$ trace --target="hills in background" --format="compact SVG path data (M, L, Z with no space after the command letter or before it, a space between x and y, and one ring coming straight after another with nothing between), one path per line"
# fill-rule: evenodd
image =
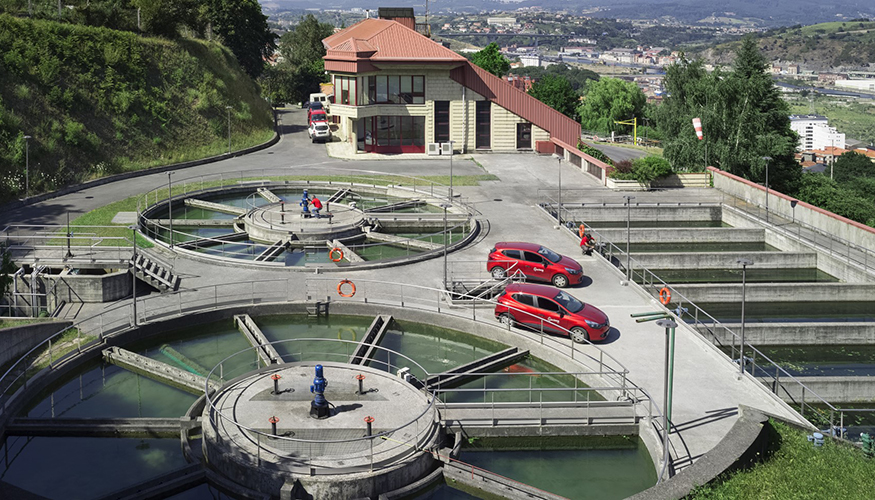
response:
M620 0L616 2L605 0L508 0L504 1L484 0L435 0L429 2L429 11L435 13L448 11L463 12L498 11L511 11L521 8L538 8L548 11L565 11L599 17L651 20L666 22L722 24L746 24L769 27L788 26L860 18L875 18L875 4L870 0L835 0L828 2L813 0L651 0ZM343 9L358 8L375 10L380 7L413 7L418 15L423 15L425 11L421 0L395 0L388 2L381 0L330 0L318 5L320 9ZM285 10L302 9L313 9L316 5L307 0L259 0L266 14Z

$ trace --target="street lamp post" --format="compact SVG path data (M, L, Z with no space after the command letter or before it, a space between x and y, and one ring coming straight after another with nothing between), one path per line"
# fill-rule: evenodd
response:
M132 236L133 254L131 262L132 283L133 305L133 326L138 326L137 313L137 307L136 284L137 279L136 274L137 244L136 239L137 229L137 225L131 225L127 228L132 230Z
M738 264L742 265L742 291L741 314L741 331L740 354L740 369L739 376L742 377L744 373L745 369L744 347L745 341L745 311L746 289L746 267L755 264L750 259L742 258L737 260Z
M558 224L557 228L560 229L562 228L561 212L562 208L562 195L561 170L562 156L558 155L554 153L554 157L558 160L558 197L557 218Z
M674 354L675 334L677 323L671 319L666 318L657 321L657 325L665 328L665 363L664 386L664 413L663 417L664 437L664 451L665 455L664 459L667 463L669 456L668 449L669 433L671 422L673 379L673 368Z
M450 144L450 151L449 155L450 159L450 172L449 191L449 195L452 200L454 195L453 188L453 159L454 153L453 146L455 141L449 141L444 144Z
M227 114L227 118L228 140L228 153L230 156L231 152L231 129L230 112L232 108L232 106L226 106Z
M25 140L26 152L26 193L25 198L29 198L29 140L33 137L29 135L22 136Z
M626 253L627 257L626 274L626 280L629 281L631 280L631 261L630 252L631 212L631 200L635 199L635 196L627 195L623 197L626 201L627 209L627 238Z
M448 291L448 265L447 258L448 250L447 209L452 206L448 203L443 203L439 206L443 208L444 240L443 263L443 279L444 289Z
M167 172L168 180L168 210L169 232L169 240L170 248L173 249L173 242L172 213L172 193L171 176L174 172Z
M769 162L773 159L769 156L765 156L761 158L766 162L765 177L766 200L765 204L766 210L766 222L769 223L769 183L768 179L769 167Z

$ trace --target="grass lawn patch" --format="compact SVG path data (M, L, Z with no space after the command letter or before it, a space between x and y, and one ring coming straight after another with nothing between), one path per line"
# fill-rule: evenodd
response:
M5 318L0 320L0 329L6 328L23 326L31 324L45 322L49 322L53 320L50 318Z
M745 471L739 471L696 490L689 497L698 500L759 500L812 499L871 500L875 495L875 460L865 458L861 449L847 443L826 438L823 447L816 448L807 439L808 432L794 428L781 422L770 420L770 455L762 462Z

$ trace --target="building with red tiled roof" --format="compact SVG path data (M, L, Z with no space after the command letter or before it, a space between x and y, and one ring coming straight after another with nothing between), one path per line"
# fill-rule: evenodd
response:
M429 144L454 142L454 150L465 152L476 150L500 151L535 150L537 142L557 139L576 146L580 135L579 124L497 77L472 64L464 57L410 28L413 19L401 19L397 16L391 19L366 19L323 40L326 49L325 68L335 85L335 101L331 108L339 127L337 135L357 152L398 153L424 153Z

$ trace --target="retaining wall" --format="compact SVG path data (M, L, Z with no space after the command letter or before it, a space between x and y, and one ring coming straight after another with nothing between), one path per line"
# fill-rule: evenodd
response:
M844 403L871 402L875 401L875 377L863 376L811 376L807 377L794 377L822 398L834 404ZM802 399L802 385L796 384L785 384L778 395L787 402L794 401L799 403ZM811 403L815 399L812 393L806 390L806 401ZM772 378L761 380L767 384Z
M609 205L592 203L579 207L563 205L563 212L567 212L576 218L581 219L585 222L600 222L604 221L625 222L628 216L631 221L659 222L664 221L720 221L722 216L722 207L713 205L693 206L687 205L681 206L671 203L662 203L642 205L633 204L631 208L621 205L613 204Z
M875 248L875 228L851 220L807 203L799 201L794 211L790 202L796 200L788 195L770 189L768 193L769 210L788 219L793 219L817 228L825 232L867 248ZM766 206L766 192L765 187L713 167L707 167L712 174L714 187L726 193L759 206Z
M37 345L54 334L72 325L71 321L45 321L21 326L16 326L0 329L0 366L18 358Z

